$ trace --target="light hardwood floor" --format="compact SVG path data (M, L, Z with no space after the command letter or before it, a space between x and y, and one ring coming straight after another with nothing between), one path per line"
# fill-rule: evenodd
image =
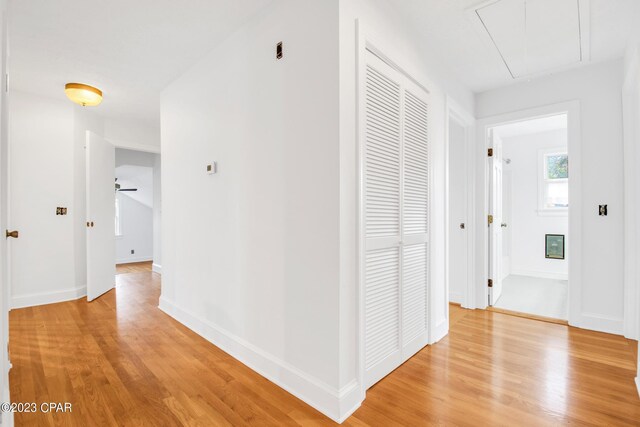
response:
M78 426L143 425L173 426L178 425L332 425L332 421L257 374L157 309L159 294L160 276L152 272L117 275L117 287L94 302L78 301L14 310L10 312L11 394L13 402L73 402L71 414L16 414L16 426L74 425ZM428 347L369 390L363 406L345 422L345 426L440 425L480 426L491 425L526 426L563 425L640 425L640 403L634 387L636 343L617 336L593 332L486 311L470 311L451 306L451 333L436 345Z
M138 273L145 272L152 272L152 261L148 261L146 262L141 262L122 264L116 264L116 274Z

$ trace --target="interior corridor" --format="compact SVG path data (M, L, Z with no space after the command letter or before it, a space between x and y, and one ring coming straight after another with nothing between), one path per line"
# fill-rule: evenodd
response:
M161 425L334 425L331 420L267 380L157 309L161 276L149 271L117 275L117 287L91 303L81 300L12 310L10 314L11 392L13 402L72 402L73 410L68 414L36 413L16 413L16 425ZM451 333L436 345L428 346L369 390L364 404L343 424L347 426L414 425L541 425L558 424L637 425L640 409L634 386L636 343L621 337L479 310L465 310L451 305Z

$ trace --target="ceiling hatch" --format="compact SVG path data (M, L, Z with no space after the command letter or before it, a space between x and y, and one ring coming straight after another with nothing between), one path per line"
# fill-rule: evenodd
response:
M492 0L473 8L474 19L480 24L480 30L497 50L511 77L515 79L533 76L565 68L588 61L589 51L588 16L588 0Z

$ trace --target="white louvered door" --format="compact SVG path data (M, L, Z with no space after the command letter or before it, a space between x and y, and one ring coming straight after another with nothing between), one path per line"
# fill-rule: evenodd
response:
M428 228L428 171L427 120L427 95L422 89L371 53L367 52L363 111L364 131L364 217L365 251L364 261L365 373L366 386L370 387L427 344Z

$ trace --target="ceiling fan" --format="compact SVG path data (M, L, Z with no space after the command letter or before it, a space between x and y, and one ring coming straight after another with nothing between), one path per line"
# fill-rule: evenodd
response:
M121 185L117 183L118 178L115 178L115 190L116 192L129 191L138 191L138 189L136 188L121 188Z

